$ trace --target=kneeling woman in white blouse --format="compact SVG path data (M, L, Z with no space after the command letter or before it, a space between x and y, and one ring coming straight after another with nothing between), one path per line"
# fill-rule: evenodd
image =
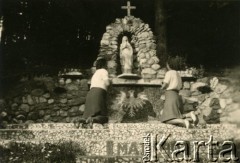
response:
M107 109L107 89L110 83L108 75L107 66L107 62L105 59L101 58L96 61L96 71L92 77L91 82L90 90L88 93L86 98L85 109L83 116L83 117L86 121L86 123L90 123L91 124L95 122L96 123L106 123L108 122Z

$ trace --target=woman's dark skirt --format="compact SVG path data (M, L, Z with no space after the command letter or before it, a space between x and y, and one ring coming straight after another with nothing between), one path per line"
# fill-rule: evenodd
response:
M83 116L83 118L87 119L89 117L103 116L107 116L107 102L106 104L107 98L107 91L101 88L98 88L95 87L91 88L87 95L86 100L85 106L85 110Z
M171 90L167 90L165 93L165 101L163 111L161 116L161 120L162 122L166 122L166 121L178 118L183 118L182 114L183 112L183 105L182 100L177 91Z

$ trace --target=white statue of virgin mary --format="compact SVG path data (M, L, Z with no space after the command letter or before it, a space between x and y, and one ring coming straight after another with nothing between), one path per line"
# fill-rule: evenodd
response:
M128 40L127 36L123 36L121 45L120 46L120 60L122 68L122 73L125 74L132 74L133 62L133 50L131 45L128 41Z

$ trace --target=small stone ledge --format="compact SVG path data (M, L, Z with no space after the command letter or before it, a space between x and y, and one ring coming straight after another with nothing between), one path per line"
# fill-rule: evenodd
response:
M116 78L112 78L112 85L137 85L142 86L140 85L147 86L161 86L163 81L163 78L151 79L128 79L120 78L114 77ZM182 76L182 80L185 81L193 81L197 79L193 77L190 77ZM89 79L88 84L90 84L90 80Z
M112 80L112 84L115 85L133 85L131 84L138 85L146 85L157 86L161 86L162 82L163 79L138 79L140 80L132 79L127 79L117 78L113 78Z
M137 85L141 86L141 85L145 86L143 85L150 86L161 86L162 84L163 79L130 79L116 78L112 78L112 85ZM90 79L88 82L89 86L91 83Z

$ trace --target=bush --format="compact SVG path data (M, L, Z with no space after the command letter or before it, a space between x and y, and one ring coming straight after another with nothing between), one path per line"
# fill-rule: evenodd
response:
M203 78L205 74L205 70L203 66L201 64L199 68L193 67L189 68L190 71L192 71L192 75L197 78Z
M75 163L77 155L85 155L84 151L80 148L78 144L74 144L74 142L60 142L53 144L49 143L39 144L29 143L31 142L24 143L12 142L6 146L1 146L0 144L0 161L1 163L14 162L19 163L25 162L34 163L49 163L47 162L54 163Z

